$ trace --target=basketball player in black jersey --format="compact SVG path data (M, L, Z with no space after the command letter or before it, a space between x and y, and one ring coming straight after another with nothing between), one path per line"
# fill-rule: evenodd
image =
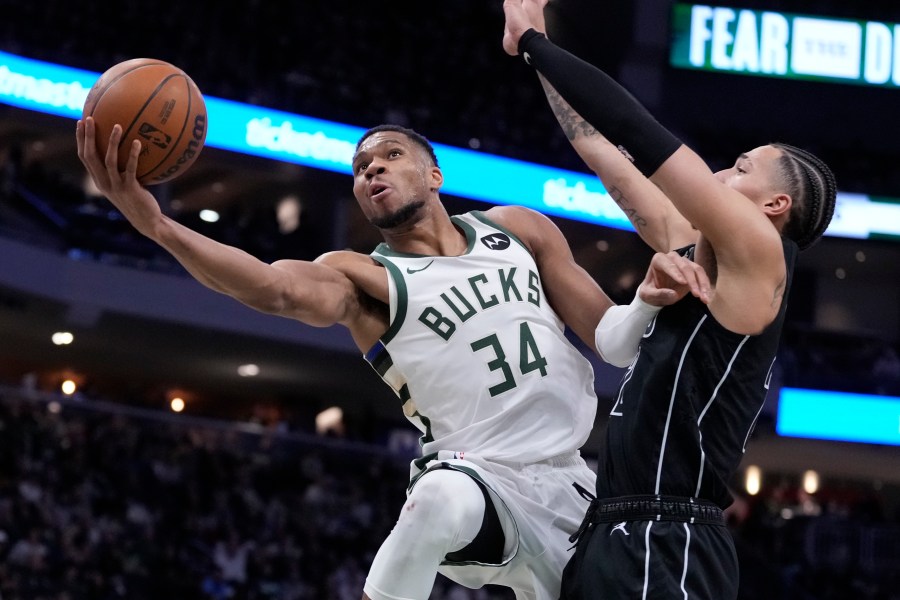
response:
M604 72L558 47L544 36L543 10L546 0L504 0L507 24L503 49L521 56L538 71L552 108L574 148L599 177L645 241L657 251L677 250L706 268L715 288L708 306L688 297L660 311L649 326L612 407L597 479L597 496L585 517L575 553L564 574L563 598L724 599L737 597L738 567L732 539L721 514L732 501L726 486L737 468L764 401L784 319L796 253L817 241L829 224L835 205L835 182L829 167L809 152L784 144L769 144L742 153L731 168L713 174L700 158L660 125L634 98Z

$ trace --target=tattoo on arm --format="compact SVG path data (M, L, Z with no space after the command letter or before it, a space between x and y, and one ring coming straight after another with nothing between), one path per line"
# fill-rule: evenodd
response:
M540 80L551 108L568 140L572 141L579 137L589 137L602 135L593 126L582 118L542 76ZM630 199L626 197L622 190L611 185L607 191L639 233L648 225L647 221L631 204ZM631 162L635 161L623 146L617 147Z
M597 130L580 116L574 110L545 79L541 76L541 82L552 110L568 140L572 141L578 137L591 137L599 134Z
M637 209L633 208L629 199L622 190L614 186L610 186L607 191L615 202L619 206L630 221L635 227L638 232L641 232L643 228L647 225L646 219L638 213Z

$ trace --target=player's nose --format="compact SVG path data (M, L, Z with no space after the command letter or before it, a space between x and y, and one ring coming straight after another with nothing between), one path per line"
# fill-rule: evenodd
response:
M374 159L370 164L366 170L366 177L370 179L377 175L382 174L387 170L384 163L377 159Z

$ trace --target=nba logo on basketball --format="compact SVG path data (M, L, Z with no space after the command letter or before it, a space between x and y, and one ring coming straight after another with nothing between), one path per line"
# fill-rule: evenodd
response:
M146 122L142 122L139 129L139 135L150 142L163 149L167 148L172 138L164 132Z

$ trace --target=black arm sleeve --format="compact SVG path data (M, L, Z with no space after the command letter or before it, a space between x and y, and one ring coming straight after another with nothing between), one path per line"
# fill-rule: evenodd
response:
M555 45L542 34L530 28L519 40L519 52L582 117L613 143L624 147L633 159L635 166L646 176L652 175L681 145L681 141L664 127L624 88L600 69L580 59Z

